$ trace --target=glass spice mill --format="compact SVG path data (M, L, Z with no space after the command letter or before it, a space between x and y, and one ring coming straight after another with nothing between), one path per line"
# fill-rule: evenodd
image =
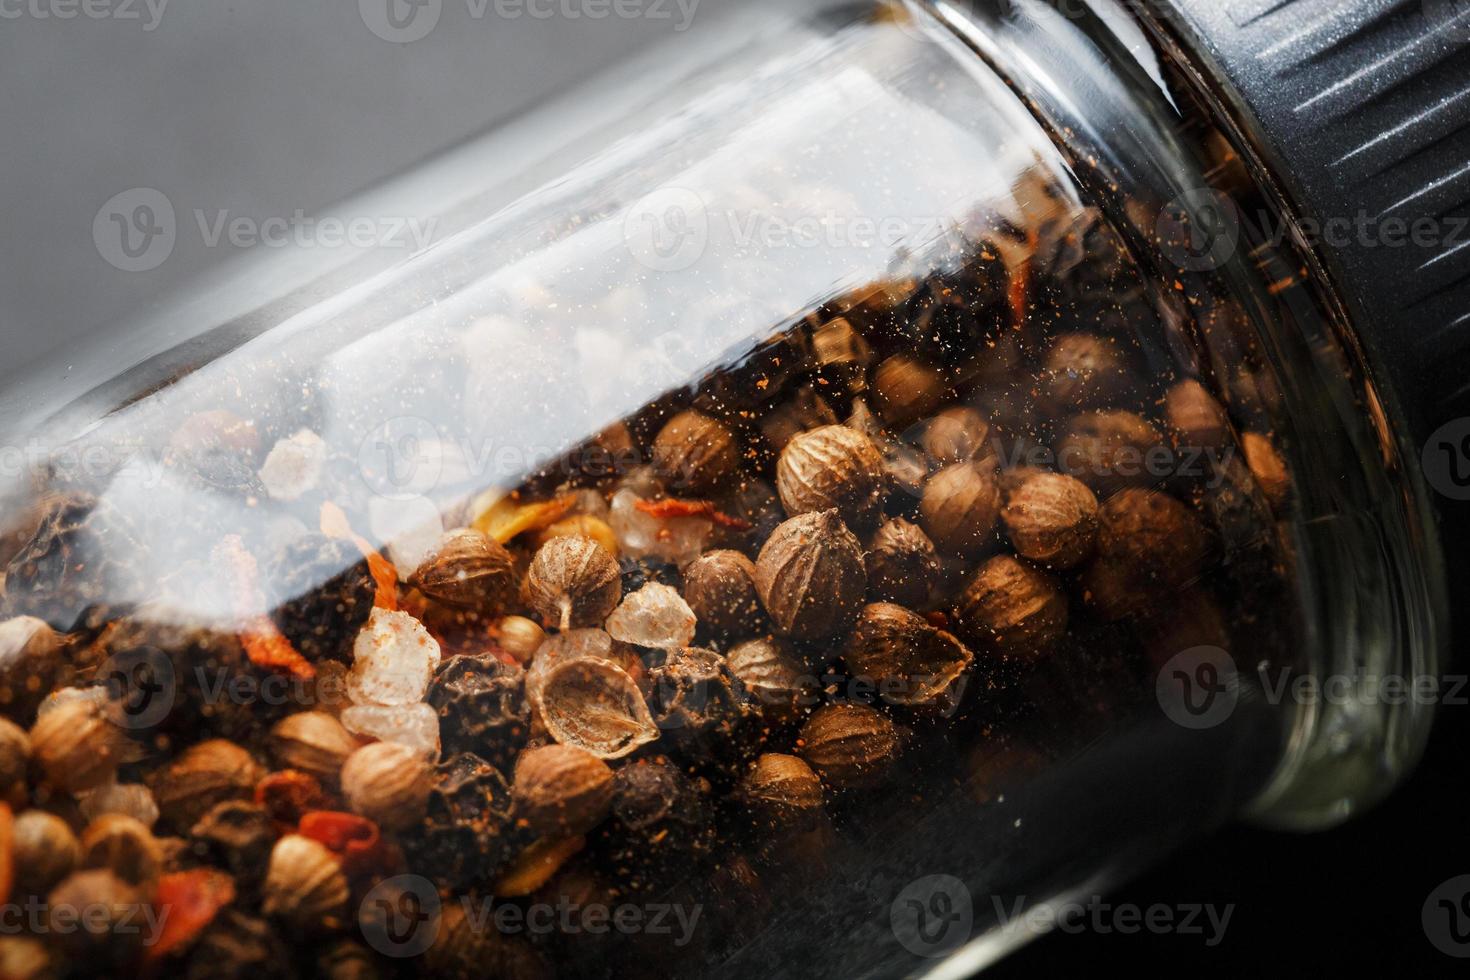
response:
M1292 829L1329 826L1389 792L1423 748L1432 698L1305 697L1337 678L1436 678L1447 630L1444 568L1399 363L1375 342L1373 309L1339 290L1354 256L1325 256L1297 235L1270 242L1252 218L1322 202L1310 160L1285 177L1261 140L1265 112L1213 13L1024 1L966 7L902 3L744 17L718 42L675 44L609 78L560 129L495 133L406 177L366 207L435 197L439 234L411 258L362 255L321 270L297 255L290 287L221 322L24 422L49 455L5 489L0 679L1 889L45 911L25 931L0 937L4 976L746 976L966 975L1032 935L1008 912L1106 889L1183 841L1238 816ZM483 164L512 148L519 172L487 182ZM66 929L66 909L97 909L99 929Z

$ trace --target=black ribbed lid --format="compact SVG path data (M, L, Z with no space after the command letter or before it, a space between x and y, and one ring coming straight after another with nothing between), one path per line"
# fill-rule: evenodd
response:
M1184 24L1259 127L1300 210L1323 230L1314 237L1355 310L1381 364L1421 425L1436 424L1470 413L1470 105L1470 0L1177 0Z
M1298 215L1310 222L1311 242L1348 307L1378 380L1392 392L1441 513L1446 553L1454 560L1467 550L1465 501L1470 500L1470 0L1173 0L1174 23L1200 63L1248 122Z

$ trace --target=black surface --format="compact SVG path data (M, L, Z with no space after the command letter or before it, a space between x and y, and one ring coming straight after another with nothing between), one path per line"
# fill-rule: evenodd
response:
M1019 951L984 974L999 979L1074 976L1103 965L1145 978L1185 970L1191 978L1266 976L1465 976L1470 959L1450 958L1432 945L1421 926L1421 910L1432 889L1449 878L1470 873L1470 836L1465 822L1470 798L1462 749L1470 732L1470 705L1447 705L1423 765L1400 791L1379 807L1331 831L1310 835L1278 834L1237 826L1205 839L1106 898L1112 903L1235 906L1222 941L1210 948L1200 935L1154 934L1053 933Z

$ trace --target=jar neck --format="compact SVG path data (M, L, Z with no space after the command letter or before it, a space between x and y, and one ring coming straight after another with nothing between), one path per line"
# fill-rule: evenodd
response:
M1300 829L1328 827L1386 796L1421 756L1434 716L1432 703L1443 659L1444 569L1422 484L1393 395L1376 382L1340 300L1320 264L1296 244L1305 241L1247 133L1206 88L1163 22L1137 6L1098 0L1055 6L1035 0L1012 0L1003 12L944 3L912 5L915 18L931 17L953 32L1010 85L1067 158L1079 183L1106 214L1148 277L1154 301L1189 325L1209 298L1227 297L1247 314L1250 345L1262 354L1278 396L1268 421L1287 447L1299 494L1297 518L1282 525L1298 568L1298 656L1293 664L1250 663L1238 656L1242 689L1280 706L1285 748L1276 772L1244 812L1264 824ZM1240 352L1197 326L1188 337L1203 370L1225 379ZM1229 147L1223 158L1201 159L1190 147ZM1160 230L1183 227L1190 242L1171 241Z

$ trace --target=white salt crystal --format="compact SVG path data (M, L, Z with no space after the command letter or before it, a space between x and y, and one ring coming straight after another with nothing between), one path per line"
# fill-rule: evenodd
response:
M638 494L624 488L614 496L609 515L609 521L622 551L633 557L655 556L679 565L691 561L702 553L713 529L713 522L702 517L656 518L637 508Z
M277 441L270 451L259 472L260 479L271 497L278 500L295 500L316 487L320 482L327 451L326 445L317 434L308 429L302 429L293 435Z
M668 649L686 647L693 643L697 618L677 590L661 583L649 582L638 590L627 595L606 621L606 630L615 639L638 646Z
M430 761L436 761L440 751L439 716L429 704L421 703L396 706L370 705L354 705L343 710L339 719L347 730L358 736L404 745Z
M443 536L444 526L438 507L423 495L400 501L374 495L368 502L369 528L375 540L386 542L387 556L397 570L400 580L407 581Z
M356 705L405 705L422 701L433 673L442 658L438 644L421 624L408 613L375 608L354 642L354 662L347 676L348 697Z

